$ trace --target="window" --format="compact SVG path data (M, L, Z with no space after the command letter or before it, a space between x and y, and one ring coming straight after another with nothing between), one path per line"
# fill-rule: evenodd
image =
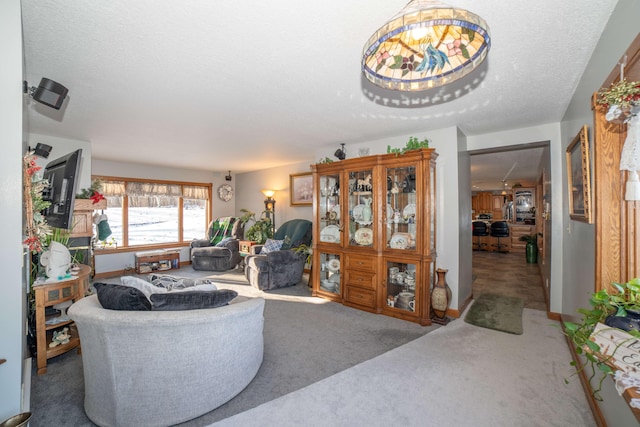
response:
M210 214L211 184L186 183L163 181L142 181L138 179L129 179L105 177L98 177L102 182L102 190L107 200L107 214L112 234L108 239L116 244L118 248L135 246L158 245L185 242L205 236Z

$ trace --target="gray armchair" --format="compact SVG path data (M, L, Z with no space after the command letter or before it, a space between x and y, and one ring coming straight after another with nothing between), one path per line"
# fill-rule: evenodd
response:
M244 227L239 218L233 217L215 218L209 225L206 239L201 239L192 241L190 247L190 256L194 270L217 271L225 271L236 267L242 258L239 252L239 239L243 237Z
M254 246L257 255L246 256L245 276L253 287L263 290L268 290L295 285L301 281L304 270L306 255L292 250L304 244L310 247L312 224L309 220L295 219L286 222L280 226L274 235L274 240L283 240L283 245L280 250L263 254L258 253L262 247L258 245Z

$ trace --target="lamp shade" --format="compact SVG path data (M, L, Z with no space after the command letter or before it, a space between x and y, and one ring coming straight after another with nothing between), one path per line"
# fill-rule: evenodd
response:
M274 190L261 190L261 192L266 196L264 197L270 198L274 196L276 191Z
M491 43L488 26L482 18L464 9L458 9L436 1L426 0L412 0L397 14L375 32L366 43L363 50L362 70L367 79L376 85L388 89L404 91L420 91L448 84L466 75L483 62L490 48Z

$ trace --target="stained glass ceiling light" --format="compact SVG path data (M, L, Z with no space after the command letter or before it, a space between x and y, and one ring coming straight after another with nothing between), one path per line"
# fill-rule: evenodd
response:
M420 91L448 84L466 75L481 64L489 51L491 43L488 26L482 18L466 10L458 9L433 0L412 0L395 16L375 32L366 43L363 51L362 70L367 79L374 84L383 88L402 91Z

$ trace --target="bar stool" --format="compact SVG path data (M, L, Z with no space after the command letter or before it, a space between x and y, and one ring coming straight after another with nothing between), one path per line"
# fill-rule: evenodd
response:
M505 253L508 251L502 251L501 248L509 246L506 244L501 244L500 239L509 237L509 229L508 225L506 221L496 221L491 224L491 236L498 238L498 243L492 246L497 248L497 251Z
M488 244L485 243L481 243L481 237L488 236L489 232L487 225L484 221L472 221L472 236L477 237L476 250L480 251L485 249L482 248Z

